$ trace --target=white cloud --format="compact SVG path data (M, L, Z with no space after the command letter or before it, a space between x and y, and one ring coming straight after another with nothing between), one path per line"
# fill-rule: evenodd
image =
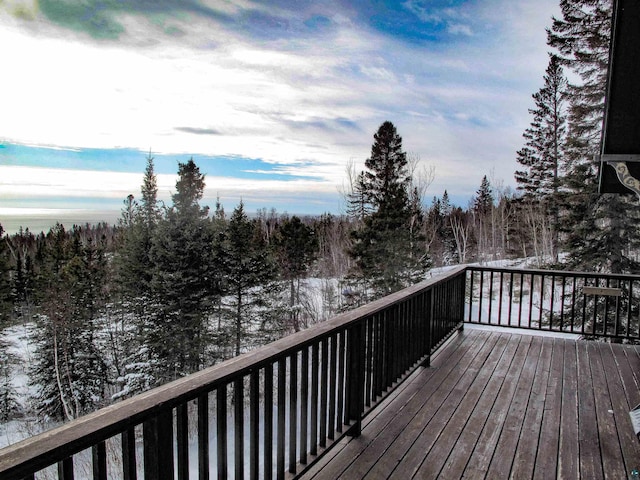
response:
M531 94L539 87L546 63L544 30L554 10L555 0L540 2L493 0L480 3L470 11L446 9L435 13L421 12L433 21L445 22L449 32L462 38L454 45L405 43L354 25L341 11L333 16L335 32L323 41L300 38L289 41L258 42L222 28L205 19L189 18L189 25L173 20L189 34L177 39L157 36L158 27L133 16L122 21L139 29L137 38L127 38L120 44L81 41L77 34L51 34L51 25L46 36L8 24L0 30L0 44L14 46L5 50L4 64L11 67L3 77L4 94L0 130L5 138L16 142L74 147L132 147L170 153L232 154L290 164L306 161L298 167L290 167L288 173L318 176L326 180L319 184L261 183L259 188L283 191L316 187L326 192L343 181L345 164L351 157L363 162L369 153L374 131L384 119L395 122L404 138L406 150L418 153L424 161L436 164L436 178L432 188L440 195L443 186L463 190L480 183L477 176L493 167L502 178L512 178L520 134L527 125ZM56 188L78 195L121 193L139 189L140 175L122 176L95 189L60 183ZM224 180L224 185L236 190L257 188L258 183ZM340 128L335 119L347 119L360 129ZM227 7L236 12L240 7L237 1ZM0 196L6 192L6 182L0 185ZM483 32L474 31L483 24Z

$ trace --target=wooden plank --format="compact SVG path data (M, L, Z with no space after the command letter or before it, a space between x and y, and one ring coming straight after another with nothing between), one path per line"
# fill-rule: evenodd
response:
M510 474L511 478L532 478L534 469L545 404L547 396L547 388L552 359L554 342L552 338L547 337L542 339L541 349L526 411L519 437L517 441Z
M512 402L522 375L533 337L529 336L523 336L520 341L515 356L511 359L511 363L495 400L493 407L489 413L470 459L465 468L466 475L476 475L487 472L491 461L497 448L498 442L509 412L519 415L518 410L513 408ZM513 452L509 449L498 451L498 456L506 457L508 452ZM530 390L532 380L526 379L525 389Z
M339 478L354 461L361 463L368 461L370 466L376 463L377 457L368 460L364 457L360 458L361 454L366 451L368 446L375 441L381 432L389 433L391 429L397 429L398 434L402 433L402 430L411 419L405 418L405 414L409 416L418 411L423 400L429 397L438 384L442 382L464 354L472 348L480 349L490 334L483 331L481 335L461 335L456 338L445 348L445 352L434 363L432 368L424 369L417 375L422 381L408 383L405 389L400 391L393 399L401 399L400 402L394 402L390 398L384 401L376 408L379 414L366 417L363 425L368 429L377 433L372 436L364 435L349 443L347 448L338 453L327 467L323 469L318 478ZM307 475L302 478L313 478ZM388 406L393 403L393 408ZM434 376L438 377L431 381ZM420 401L416 401L419 397Z
M474 402L475 406L467 405L467 412L462 415L468 417L466 423L461 430L457 423L451 433L447 430L442 434L447 436L459 434L455 443L455 448L451 447L451 451L440 471L436 470L442 463L435 458L431 462L427 456L417 474L430 477L434 474L442 478L462 478L466 468L480 442L480 438L487 438L482 433L489 431L484 427L490 419L488 415L490 411L495 415L500 408L496 401L508 397L511 392L511 387L508 382L502 389L513 361L515 369L521 368L523 349L520 345L522 337L518 335L512 336L490 377L479 399ZM479 451L480 455L484 456L485 452ZM504 392L501 396L500 392Z
M599 479L604 477L600 455L600 441L598 429L594 392L594 388L587 342L578 342L576 346L577 354L578 417L579 433L579 474L584 478ZM558 455L563 456L565 452L561 448Z
M571 343L556 338L554 342L543 409L536 460L531 466L533 470L533 478L544 480L557 477L557 465L558 449L561 426L561 416L563 401L563 384L565 348L570 349ZM576 418L576 436L577 440L577 416Z
M468 331L454 338L464 337L452 356L434 360L433 367L414 375L400 393L385 401L364 421L362 437L340 441L341 452L333 452L300 478L306 479L411 478L574 478L625 478L640 459L640 443L630 434L623 438L624 422L630 428L628 417L628 401L640 401L637 380L640 370L640 354L637 347L580 342L563 339L512 336L511 341L501 347L484 342L483 348L469 340L478 335L496 339L506 334ZM472 361L462 373L456 370L470 354L479 359L482 348L490 350L482 362ZM524 352L528 340L532 343L526 356ZM472 376L470 385L464 375ZM590 449L586 445L589 440L593 444Z
M395 470L401 459L403 469L401 475L411 476L433 444L438 433L456 411L464 393L468 390L478 371L482 369L493 352L502 350L508 338L490 334L486 342L476 345L474 349L466 353L453 368L446 372L441 372L444 376L439 385L430 385L420 394L415 396L413 409L418 409L415 415L402 419L394 420L393 424L383 432L379 439L378 445L370 453L366 452L370 458L379 457L372 471L383 478L396 474ZM403 431L396 431L400 425L404 426ZM429 390L434 392L428 395Z
M600 441L602 470L605 477L613 479L624 478L628 475L625 471L618 431L612 402L613 396L622 392L611 392L608 386L603 364L602 353L610 355L611 350L606 344L599 342L587 342L587 347L593 383L593 391L597 416L597 425Z
M634 360L638 358L633 349L626 346L616 345L610 345L606 355L603 349L602 355L605 374L611 395L611 399L626 471L631 473L632 469L640 469L640 443L634 433L628 412L640 402L640 392L634 378L633 371L640 371L640 366L636 361L631 366L628 357L629 352Z
M514 445L518 444L527 411L534 407L531 403L534 383L539 361L542 354L543 337L533 337L512 400L506 409L506 417L496 447L495 452L487 470L487 478L508 478L511 470L515 455Z

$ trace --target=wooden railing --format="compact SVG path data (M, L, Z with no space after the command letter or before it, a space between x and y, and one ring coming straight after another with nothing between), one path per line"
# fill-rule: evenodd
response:
M467 269L465 322L577 334L587 337L610 338L619 341L640 341L639 325L640 321L640 276L585 273L521 269L506 269L471 266Z
M408 375L421 365L427 365L434 350L462 325L465 309L465 267L459 267L446 274L409 288L246 354L85 416L60 427L0 450L0 478L7 480L43 478L146 479L228 478L278 478L299 473L344 435L359 435L362 419Z

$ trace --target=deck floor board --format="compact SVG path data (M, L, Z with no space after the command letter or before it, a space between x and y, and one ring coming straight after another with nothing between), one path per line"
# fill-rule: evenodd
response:
M448 343L428 367L420 370L364 419L361 437L344 439L324 458L300 477L304 479L343 479L516 478L625 478L633 468L640 468L640 443L633 433L628 411L640 402L640 350L633 346L519 334L466 328Z

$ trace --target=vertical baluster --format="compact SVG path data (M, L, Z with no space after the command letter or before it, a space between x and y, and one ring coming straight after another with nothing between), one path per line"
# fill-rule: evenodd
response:
M500 271L499 278L500 276L499 285L498 310L498 317L497 321L498 325L502 325L502 307L503 295L504 285L503 287L504 279L504 272Z
M395 384L402 372L403 342L402 320L399 304L394 304L389 311L393 322L395 346L394 347L394 363L395 367L394 370L393 383Z
M364 323L361 321L349 327L347 339L347 375L346 384L347 390L346 394L347 398L346 403L346 417L349 422L354 422L347 433L352 436L359 436L361 432L361 420L364 407L363 385L364 353Z
M235 479L241 479L244 477L244 382L242 377L234 379L234 447Z
M322 448L326 447L327 429L327 418L328 374L328 341L325 337L321 342L321 368L320 372L321 376L320 385L320 425L319 423L320 433L319 444Z
M573 276L572 281L571 306L571 326L570 331L574 333L575 325L576 297L577 281L577 277Z
M318 384L319 362L319 352L318 354L319 347L317 343L312 344L312 359L311 363L312 371L310 383L311 383L311 418L310 425L311 429L310 436L310 455L317 455L318 435Z
M174 472L173 453L173 414L171 409L166 409L143 423L144 451L144 468L145 480L155 480L166 477L166 472Z
M599 296L597 295L592 296L594 300L594 304L592 320L592 335L596 335L597 313L599 301ZM599 279L595 279L595 286L599 288Z
M507 324L512 327L512 315L513 297L513 293L514 273L513 272L509 272L509 292L508 313L508 320Z
M621 297L615 297L615 313L614 330L614 334L617 338L620 334L620 321ZM620 287L621 292L625 292L622 286L624 280L618 279L616 283L619 289Z
M388 320L388 310L384 310L377 315L380 315L382 328L384 329L384 340L385 344L384 357L384 364L383 368L384 374L384 378L383 387L385 391L391 386L392 378L393 343L393 329L391 324Z
M338 353L339 357L338 368L338 400L336 417L337 415L337 431L341 433L343 430L342 426L344 417L344 390L345 368L345 331L340 331L339 336Z
M124 431L121 435L122 465L123 463L123 480L137 480L136 458L135 437L135 431L133 427L131 427Z
M337 345L338 337L336 333L331 338L330 360L329 375L329 394L328 437L331 441L335 438L336 424L336 400L337 366Z
M493 299L493 293L494 273L492 269L489 273L489 292L488 305L489 303L488 312L488 323L491 324L493 323L492 315Z
M544 282L545 276L544 274L540 276L540 299L539 306L540 304L539 310L538 329L542 329L544 304Z
M198 454L198 476L199 480L209 480L209 397L207 392L206 392L199 395L197 399L197 432Z
M74 473L73 458L69 457L58 462L58 480L74 480Z
M286 411L286 358L282 358L278 361L277 400L277 414L276 455L276 478L280 480L284 479L285 469L285 433Z
M428 352L428 357L425 363L426 368L430 366L430 358L432 353L433 347L433 334L434 312L434 289L430 288L425 294L426 307L425 310L428 316L427 335L426 341Z
M301 360L301 399L300 406L301 410L300 419L300 435L299 439L300 449L300 461L303 465L307 463L308 441L308 421L309 399L309 347L305 347L302 351Z
M289 473L296 473L297 455L297 434L298 426L297 422L298 408L298 400L297 398L298 388L297 384L298 356L296 352L289 357L290 364L289 385Z
M370 407L371 403L372 374L372 355L371 353L373 341L373 330L372 328L373 318L369 317L365 321L367 332L367 341L366 346L368 353L366 357L365 378L365 405Z
M552 274L551 279L551 288L550 303L550 307L549 312L550 310L549 321L549 330L553 330L554 305L555 295L555 275Z
M566 277L563 275L561 278L562 282L561 289L561 301L560 322L560 332L564 331L564 308L565 304L566 288Z
M178 480L186 480L189 478L188 437L188 404L185 402L176 407L176 429L177 451L177 468Z
M478 322L482 324L482 310L484 291L484 271L480 270L479 273L480 280L479 285L479 296L478 317Z
M468 322L471 323L472 321L472 308L474 303L473 299L474 299L473 285L474 283L475 271L471 269L469 271L469 276L470 280L469 285L469 301Z
M520 283L519 298L519 302L518 323L518 327L522 326L521 322L522 318L523 293L525 280L524 279L524 273L520 272Z
M583 282L583 291L582 296L583 300L582 305L582 320L581 333L585 335L586 313L586 309L587 297L584 293L584 286L587 286L587 277L584 277Z
M404 348L402 349L403 357L403 375L410 368L411 358L411 342L409 308L409 304L407 300L404 300L399 306L401 318L402 318L402 326L403 334L402 339ZM366 354L369 356L369 353Z
M222 480L226 479L228 475L227 454L227 385L226 384L218 386L216 393L216 412L217 434L217 452L218 474L218 479Z
M107 480L106 448L105 442L102 441L92 447L92 456L93 478L95 480Z
M249 399L250 403L249 410L249 424L250 444L249 448L250 452L249 471L250 480L257 480L259 477L259 426L259 406L260 402L259 393L259 370L256 369L251 371L250 377L249 394Z
M409 361L411 368L420 357L417 345L417 340L419 337L420 326L418 322L416 322L416 312L415 303L417 297L411 297L408 301L407 305L408 309L408 321Z
M534 287L535 281L533 272L530 276L530 284L529 301L528 324L525 326L528 328L532 328L533 309L533 305Z
M264 476L265 480L271 480L273 472L273 391L273 365L270 363L264 367L264 439L263 437L264 445Z
M626 327L626 337L629 338L631 333L632 325L632 313L633 291L633 285L634 281L629 279L629 287L628 300L627 311L626 318L627 316Z
M380 323L378 314L374 314L372 317L373 341L373 355L372 369L373 367L372 376L372 397L375 402L380 394L381 376L381 367L382 363L381 358L381 348Z

